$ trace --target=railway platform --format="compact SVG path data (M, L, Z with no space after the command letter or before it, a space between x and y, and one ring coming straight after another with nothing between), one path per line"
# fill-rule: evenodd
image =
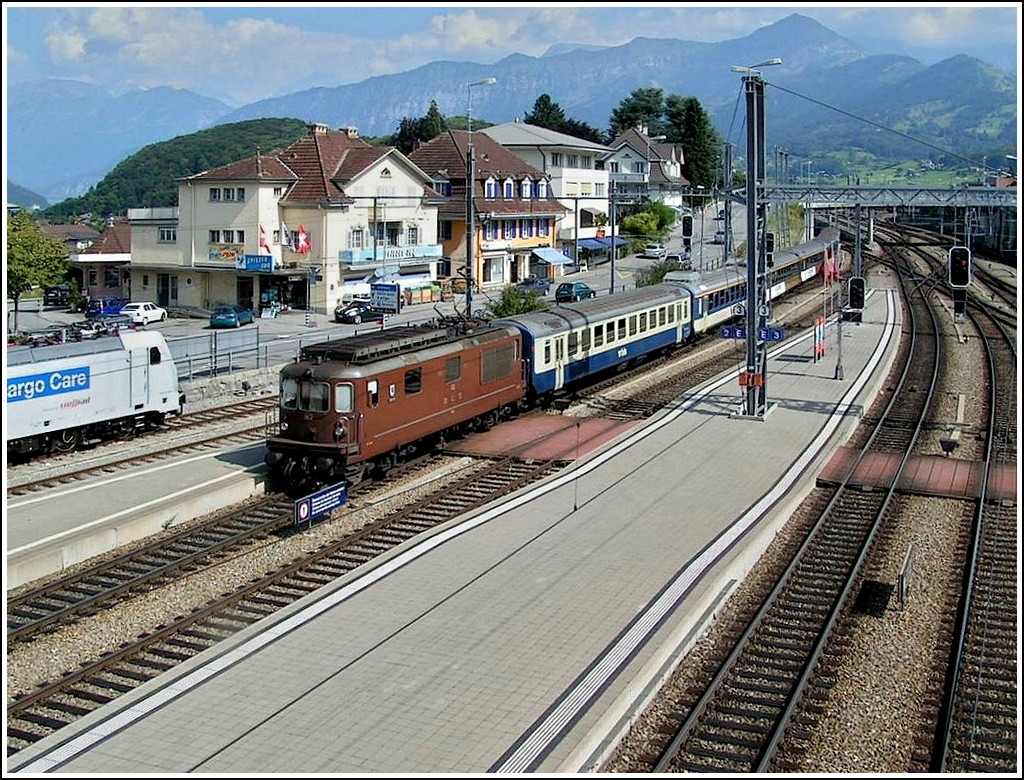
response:
M494 504L475 510L401 546L7 759L8 773L387 773L597 772L637 713L700 635L808 492L877 394L895 358L902 317L894 289L872 289L860 323L842 326L843 379L835 379L833 351L817 361L811 335L791 339L768 353L770 413L756 420L737 413L743 396L735 371L707 383L642 423L599 432L557 416L547 440L551 449L572 450L577 436L591 442L567 468Z

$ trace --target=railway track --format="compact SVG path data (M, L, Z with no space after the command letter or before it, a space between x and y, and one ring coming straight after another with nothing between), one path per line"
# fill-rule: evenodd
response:
M1007 772L1015 774L1018 770L1018 616L1015 608L1018 592L1018 523L1016 503L989 500L987 486L994 465L1016 462L1016 342L991 310L981 309L970 315L985 345L990 379L990 411L985 456L985 478L974 511L970 547L964 569L964 582L950 654L949 673L945 678L936 744L930 769L937 772Z
M163 428L135 438L104 443L92 451L79 451L65 456L36 461L7 470L7 499L31 494L80 481L99 474L107 474L176 456L234 444L245 444L265 438L268 415L276 412L276 397L243 402L187 415L181 418L168 418ZM214 429L214 434L195 439L194 433L205 428ZM157 445L140 451L139 440ZM225 425L232 426L231 430L224 432Z
M407 541L459 515L541 479L563 467L564 462L523 463L511 458L489 463L454 484L447 484L414 503L339 539L309 555L164 626L109 655L88 663L61 679L8 703L7 714L8 756L69 725L87 713L129 691L230 636Z
M835 683L830 658L841 654L846 638L845 617L863 597L862 570L888 518L896 479L887 490L866 492L843 482L826 501L819 490L817 500L825 504L803 544L758 610L743 615L745 627L734 630L739 639L719 648L724 657L702 691L677 706L674 727L659 746L651 746L653 771L747 772L768 771L797 771L805 740L815 728L822 693ZM938 336L933 314L918 327L919 314L910 319L922 332L900 346L908 351L895 362L904 369L874 429L864 436L860 459L881 450L901 452L905 463L914 446L932 402L938 375Z

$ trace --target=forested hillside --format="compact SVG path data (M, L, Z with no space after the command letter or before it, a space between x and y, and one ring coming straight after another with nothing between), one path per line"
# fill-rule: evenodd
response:
M306 124L303 120L275 118L250 120L223 125L147 146L124 160L82 197L67 199L47 209L44 215L55 222L71 219L90 213L94 219L126 214L128 208L178 206L178 179L253 156L258 149L262 154L270 154L284 149L306 133Z

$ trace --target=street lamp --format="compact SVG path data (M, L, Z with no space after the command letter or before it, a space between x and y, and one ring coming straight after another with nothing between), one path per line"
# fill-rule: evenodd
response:
M490 77L471 82L467 86L467 132L466 183L466 217L467 225L466 246L467 261L466 268L467 285L466 294L466 317L472 316L472 291L474 276L475 213L474 204L475 166L475 157L472 137L471 104L472 88L475 86L492 85L498 82L496 78Z

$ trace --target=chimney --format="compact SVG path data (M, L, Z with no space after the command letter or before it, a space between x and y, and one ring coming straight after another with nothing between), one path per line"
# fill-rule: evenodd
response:
M346 134L347 138L351 139L355 139L359 138L358 129L353 126L345 126L338 129Z
M327 134L329 131L328 125L316 123L308 125L309 130L311 135L320 135Z

